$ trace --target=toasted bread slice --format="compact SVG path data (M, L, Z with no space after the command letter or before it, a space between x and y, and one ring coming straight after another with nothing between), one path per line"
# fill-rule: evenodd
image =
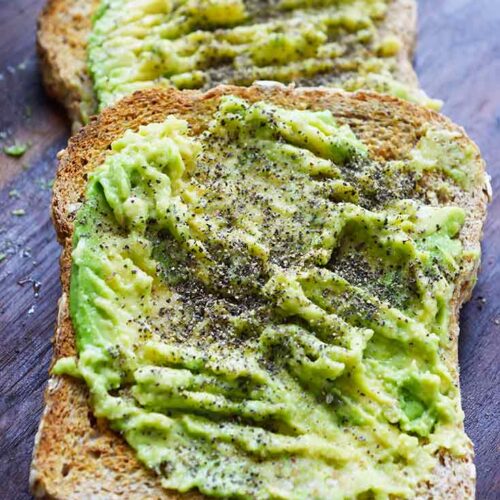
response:
M48 93L62 104L67 110L75 131L91 116L97 112L98 104L87 65L87 39L92 27L92 17L100 4L100 0L48 0L38 20L38 49L41 61L41 68L43 80ZM413 88L418 88L418 81L411 62L416 38L417 16L415 0L392 0L385 18L378 27L380 40L389 35L395 35L401 42L401 47L396 57L397 61L393 76L399 82ZM300 85L320 85L324 82L310 81L300 78ZM221 77L216 79L221 83L234 83Z
M361 92L351 94L331 89L296 89L279 85L255 85L248 88L220 86L207 92L158 89L137 92L104 111L70 140L68 147L58 155L59 165L53 193L52 214L59 241L63 247L61 259L62 294L54 343L54 360L75 354L75 335L68 308L71 261L73 221L77 210L83 200L87 174L102 163L111 143L128 130L137 130L139 126L164 120L169 114L188 121L195 135L205 130L222 96L236 95L250 102L264 100L283 107L300 109L329 110L340 124L347 124L368 147L372 157L384 160L404 158L421 137L423 128L431 126L457 133L457 141L473 146L475 153L474 164L479 173L473 188L467 192L458 189L453 194L453 203L466 209L467 220L459 236L465 250L479 250L488 197L489 185L480 154L462 129L435 112L386 96ZM87 402L88 394L85 384L71 377L51 375L45 397L45 409L35 443L30 481L34 496L49 498L201 498L198 493L181 494L162 489L159 479L143 466L123 439L108 428L105 421L95 419ZM414 498L473 498L475 485L472 444L465 457L457 458L443 450L431 481L419 485ZM458 386L458 362L457 351L460 307L469 297L477 276L478 262L473 260L457 279L452 301L450 329L451 347L444 355Z

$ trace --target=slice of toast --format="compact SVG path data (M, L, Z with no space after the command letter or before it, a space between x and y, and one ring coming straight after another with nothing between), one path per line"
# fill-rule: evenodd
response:
M87 39L92 27L92 17L100 4L100 0L48 0L39 18L37 39L43 80L48 93L57 100L66 108L75 131L97 111L98 104L87 65ZM397 62L393 77L399 82L413 88L418 88L418 81L412 65L412 56L416 38L417 24L416 0L392 0L386 15L378 27L380 39L388 35L394 35L401 41L401 48L396 56ZM308 79L300 79L300 85L309 85ZM310 82L314 85L321 85L317 82ZM232 83L226 80L219 83Z
M68 309L73 225L75 214L82 202L88 173L103 162L111 143L128 130L137 130L139 126L164 120L168 114L187 120L195 135L205 130L222 96L231 94L252 102L263 100L287 108L321 110L330 110L339 124L347 124L368 147L371 157L384 160L405 158L423 134L424 128L431 126L455 132L458 141L472 146L475 152L474 165L479 173L471 189L467 192L457 189L453 194L453 203L464 208L468 216L459 238L466 250L479 251L489 192L489 185L480 154L462 129L435 112L386 96L362 92L351 94L331 89L297 89L275 84L253 86L248 88L220 86L207 92L158 89L137 92L109 108L71 139L67 148L58 155L59 165L53 193L52 214L59 241L63 247L61 266L62 293L54 343L54 360L75 354L74 332ZM38 498L202 498L198 493L181 494L162 489L159 479L138 462L133 451L120 436L109 429L105 421L95 419L87 402L88 393L85 384L71 377L51 375L45 397L46 406L35 442L30 480L32 491ZM473 498L475 485L472 444L466 456L458 459L443 450L431 481L419 485L414 498ZM444 355L458 386L458 356L459 312L462 305L470 296L478 270L478 261L471 260L457 280L452 301L450 329L451 347Z

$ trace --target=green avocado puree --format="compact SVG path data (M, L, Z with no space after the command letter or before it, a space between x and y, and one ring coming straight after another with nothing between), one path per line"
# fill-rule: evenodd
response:
M187 123L173 116L126 133L114 142L103 163L90 175L84 204L78 211L74 225L70 303L71 318L76 331L78 358L58 361L53 372L82 377L89 388L94 415L106 418L134 449L140 461L160 475L163 486L184 492L195 488L208 495L231 498L328 499L410 497L417 484L428 479L441 449L460 457L468 449L454 368L446 354L454 351L449 338L450 306L456 274L479 257L464 250L458 236L466 218L462 209L452 205L431 205L418 190L423 176L430 175L452 187L464 184L468 171L459 167L472 153L446 133L429 128L405 160L380 162L371 158L368 149L347 125L339 125L329 111L289 110L262 102L252 104L235 97L224 97L206 131L194 137Z
M309 85L339 86L349 90L367 88L397 96L432 107L440 106L438 102L431 100L420 90L398 82L398 56L402 45L397 35L384 33L379 28L392 4L390 0L112 0L102 0L95 17L88 43L88 61L101 109L135 90L159 86L173 86L179 88L210 88L219 83L249 85L257 80L271 80Z

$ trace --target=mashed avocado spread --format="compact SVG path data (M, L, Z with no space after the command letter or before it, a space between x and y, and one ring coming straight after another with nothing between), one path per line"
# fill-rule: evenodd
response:
M418 189L423 175L433 175L442 184L467 186L474 169L461 168L474 157L474 150L460 144L453 135L430 127L405 160L381 162L371 159L368 150L348 126L338 124L329 111L286 110L264 102L252 104L230 95L222 99L206 132L194 137L186 122L173 116L126 133L114 142L104 162L91 174L84 203L75 217L70 298L71 317L76 333L78 359L61 359L53 372L81 376L89 387L94 415L106 418L134 449L140 461L161 476L163 486L184 492L196 488L208 495L232 498L320 499L409 497L418 483L427 479L438 461L437 452L443 450L460 457L468 447L454 369L445 354L453 350L449 336L450 305L456 274L476 256L464 251L458 236L466 215L456 206L431 206Z
M122 0L103 0L96 14L88 45L89 67L94 80L94 86L101 108L136 90L160 85L181 88L209 88L219 83L248 85L257 80L274 80L286 83L295 82L301 85L321 85L340 86L350 91L366 88L390 94L433 107L439 103L430 99L420 90L404 85L396 80L401 42L395 35L380 32L379 26L391 6L392 0Z

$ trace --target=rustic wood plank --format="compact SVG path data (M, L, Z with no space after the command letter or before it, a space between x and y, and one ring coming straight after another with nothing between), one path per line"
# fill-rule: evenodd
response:
M67 123L63 111L46 97L39 78L38 64L35 52L35 29L36 17L43 4L43 0L0 0L0 146L18 143L32 143L26 154L21 159L14 159L0 153L0 187L4 185L22 170L38 160L41 155L52 145L54 140L67 134Z
M34 47L36 16L42 5L43 0L0 0L0 149L5 144L31 141L31 146L25 155L19 159L10 158L0 152L0 254L6 255L0 263L0 457L1 499L26 499L31 497L28 491L28 477L33 441L41 411L48 366L52 354L50 341L55 321L56 305L60 291L57 262L59 250L49 216L50 182L54 174L56 152L66 144L69 128L63 112L46 97L41 84ZM21 216L12 215L11 210L24 209L27 215Z
M56 314L56 305L60 292L57 261L59 249L48 213L50 190L48 183L54 172L54 156L66 138L55 135L54 143L30 169L16 178L14 182L0 192L0 210L1 216L0 251L7 256L0 265L0 454L0 477L7 481L0 488L0 498L12 499L28 498L27 483L33 440L42 408L42 396L47 376L48 363L51 357L51 340ZM15 216L10 212L21 208L26 211L26 216ZM14 187L21 196L8 196Z
M20 160L13 160L0 153L0 254L7 255L0 263L0 457L0 499L29 499L27 481L33 440L42 408L42 395L47 376L59 288L57 259L59 251L49 217L50 190L48 184L54 173L56 152L64 146L68 132L68 125L59 108L45 97L39 80L34 49L35 18L44 0L0 0L0 132L6 133L0 144L31 140L32 146ZM444 112L463 125L480 146L488 163L494 191L500 188L500 38L500 8L490 0L420 0L420 34L416 63L423 85L430 94L445 100ZM463 310L460 347L461 379L467 431L476 443L479 499L500 499L500 477L498 463L500 444L500 370L498 365L500 346L497 340L500 329L500 262L497 249L500 245L500 201L496 198L491 206L485 237L483 267L473 299ZM25 209L25 216L12 215L11 210Z

